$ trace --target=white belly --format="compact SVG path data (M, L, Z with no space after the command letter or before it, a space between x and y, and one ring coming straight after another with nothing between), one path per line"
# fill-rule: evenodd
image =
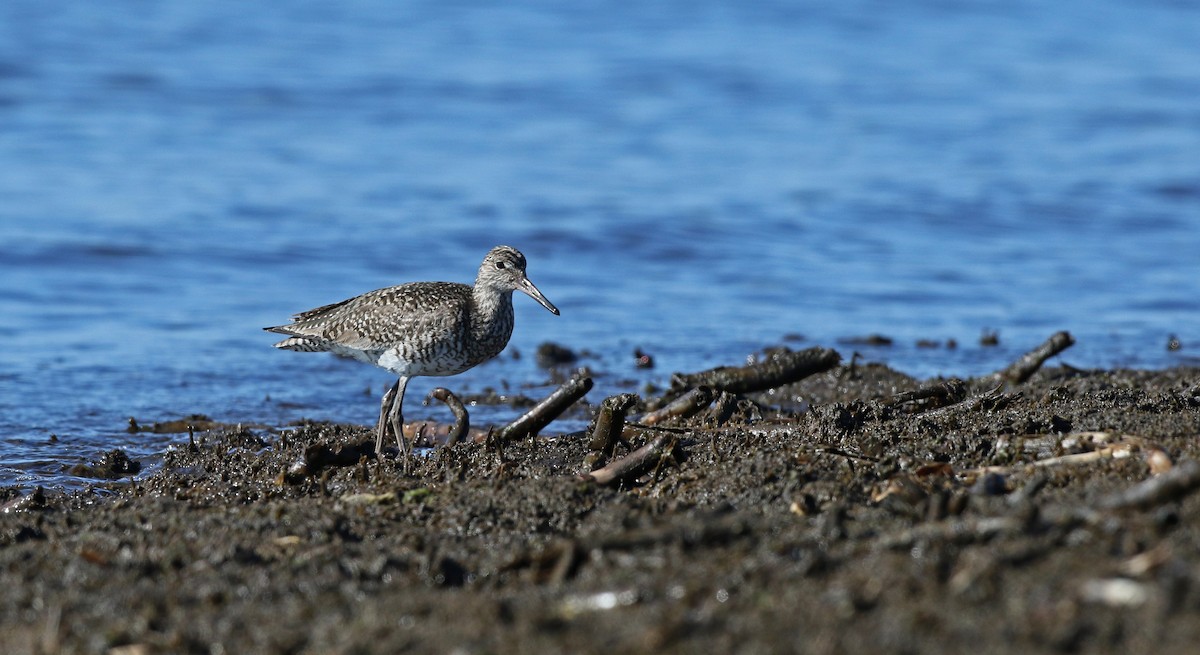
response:
M451 348L448 344L439 344L418 353L401 348L393 348L381 351L368 352L358 351L348 354L358 360L373 364L390 372L399 377L426 376L445 376L458 374L474 366L479 361L470 361L465 353L458 349Z

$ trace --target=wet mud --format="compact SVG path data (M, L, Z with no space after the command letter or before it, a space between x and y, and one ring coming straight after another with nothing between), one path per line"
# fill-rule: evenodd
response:
M553 422L536 437L470 440L427 450L407 477L393 457L375 458L369 426L312 423L276 431L215 427L166 454L160 470L131 480L97 480L92 489L71 494L0 492L0 652L214 653L450 652L465 653L787 652L816 653L1195 652L1200 630L1200 370L1086 371L1056 367L968 380L916 380L885 367L821 355L821 371L762 390L727 372L694 378L705 389L643 423L642 416L690 393L681 387L659 398L629 398L586 398L591 430L555 436ZM104 473L131 472L131 463L108 453ZM789 358L762 361L774 385ZM328 459L302 470L320 450Z

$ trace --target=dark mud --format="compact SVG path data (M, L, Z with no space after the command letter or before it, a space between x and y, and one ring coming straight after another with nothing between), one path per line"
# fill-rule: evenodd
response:
M282 476L313 445L355 444L373 438L366 426L311 424L279 434L222 429L196 434L196 444L168 452L161 470L136 482L98 482L91 493L0 495L0 652L236 653L427 652L447 653L814 652L1005 653L1009 652L1190 653L1200 639L1200 409L1200 370L1086 372L1046 368L1019 385L1000 386L995 379L920 382L881 366L848 364L784 387L734 398L728 413L709 411L626 432L632 443L605 442L616 458L668 431L674 446L634 481L610 487L581 478L591 439L584 434L506 442L501 449L468 442L430 452L407 478L393 459L380 463L368 457L287 483Z

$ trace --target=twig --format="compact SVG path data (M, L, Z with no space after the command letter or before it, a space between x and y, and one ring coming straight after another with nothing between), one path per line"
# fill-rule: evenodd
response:
M590 473L581 475L582 479L605 485L617 483L629 479L635 479L654 466L660 463L662 459L672 454L678 442L678 438L669 432L657 436L648 443L630 454Z
M611 450L616 441L621 438L625 422L625 415L636 403L638 399L636 394L625 393L609 397L603 401L595 419L590 427L591 440L588 449L596 451L608 451L611 455Z
M563 384L538 404L516 420L497 431L496 437L500 442L512 441L527 436L532 437L590 391L594 384L590 377L572 378Z
M767 361L740 367L721 367L693 374L676 374L672 379L672 390L692 389L704 384L716 390L737 394L765 390L796 382L806 377L832 369L841 361L841 357L835 350L815 347L800 351L787 351L774 354Z
M1136 452L1141 451L1155 474L1171 469L1170 460L1161 447L1140 437L1125 434L1119 441L1111 441L1113 434L1105 432L1085 432L1068 435L1059 442L1059 446L1064 446L1073 440L1086 441L1097 447L1090 451L1064 454L1031 461L1018 463L1008 466L986 466L962 471L960 475L967 479L990 473L1008 473L1016 469L1026 467L1041 468L1092 463L1107 459L1123 459L1131 456Z
M1067 331L1060 331L1051 336L1048 340L1033 350L1029 352L1005 369L995 374L996 377L1002 378L1015 385L1023 383L1039 370L1045 361L1066 349L1075 343L1073 338Z
M611 457L619 440L628 443L623 437L625 414L639 401L636 394L625 393L609 397L604 400L590 428L591 439L589 443L589 450L592 451L586 464L588 471L597 468L604 458Z
M714 425L719 426L729 421L739 406L739 402L738 397L733 394L724 391L720 391L714 401L706 411L703 418L710 419ZM744 401L753 406L750 400Z
M1002 392L1005 382L1001 382L993 388L981 394L967 400L933 410L923 415L926 419L962 411L990 411L1000 409L1023 396L1021 392L1007 393Z
M671 418L686 418L699 412L711 404L715 395L713 389L706 385L701 385L683 394L662 408L646 413L639 420L640 424L653 425Z
M442 401L448 406L455 416L455 423L446 440L445 446L452 446L458 443L461 438L468 433L470 426L469 416L462 402L449 390L439 386L430 392L429 397Z
M957 377L923 386L915 390L898 393L883 399L881 403L885 406L889 407L926 400L931 402L914 408L914 412L924 409L930 409L929 405L950 406L965 400L967 393L967 388L964 382Z

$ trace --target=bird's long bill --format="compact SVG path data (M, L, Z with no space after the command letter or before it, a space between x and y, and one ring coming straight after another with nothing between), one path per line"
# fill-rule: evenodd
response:
M520 290L527 294L552 313L556 315L560 314L559 310L544 296L530 280L526 277L521 280L520 286Z

